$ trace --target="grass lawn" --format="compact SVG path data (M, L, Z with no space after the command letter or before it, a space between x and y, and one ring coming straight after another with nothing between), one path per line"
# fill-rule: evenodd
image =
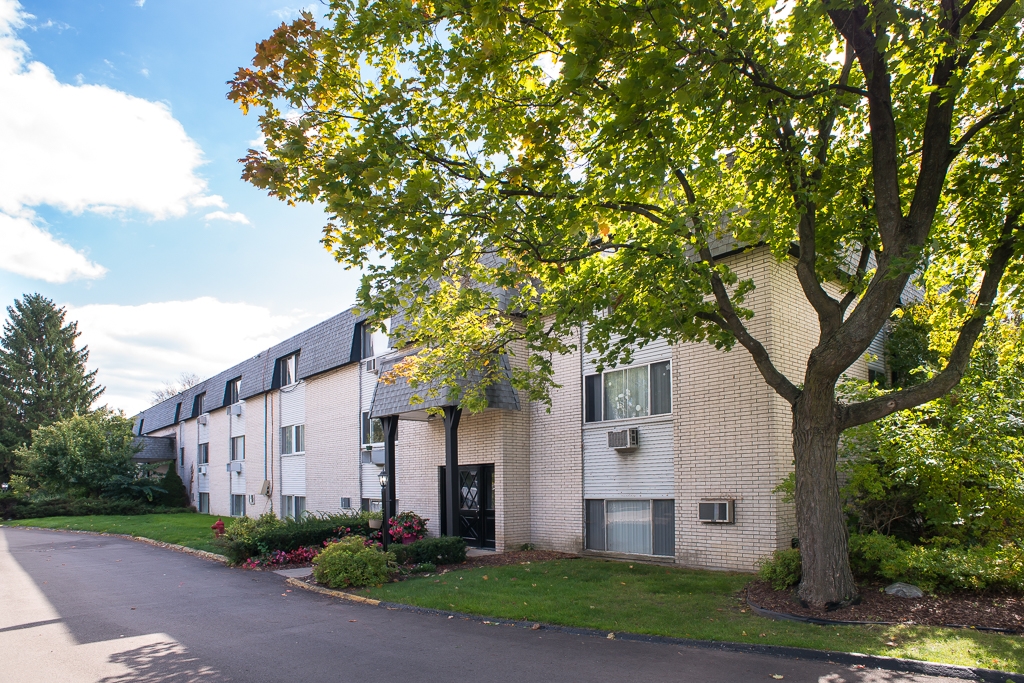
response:
M753 615L737 594L750 579L749 575L689 570L588 559L575 559L531 564L458 570L439 576L429 576L362 590L361 594L387 601L481 615L598 629L698 639L780 645L846 651L1024 672L1024 636L1011 636L967 630L917 626L855 626L827 627L791 622L778 622Z
M70 517L50 517L2 522L6 526L30 526L54 529L66 529L134 535L220 554L221 549L213 544L213 532L210 527L218 518L223 520L226 527L230 526L234 520L229 517L222 517L193 513L174 514L120 515L105 515Z

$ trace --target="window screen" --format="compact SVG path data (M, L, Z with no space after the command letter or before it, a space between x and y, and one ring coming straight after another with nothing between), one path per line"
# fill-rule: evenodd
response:
M653 554L661 556L674 556L674 500L653 500L652 505L653 535Z
M245 516L245 495L231 495L231 515L238 517Z
M585 422L594 422L601 421L602 417L601 404L601 385L602 379L601 375L590 375L585 377Z
M235 461L237 460L245 460L244 436L240 436L231 438L231 460Z
M586 500L586 548L592 550L606 550L605 529L604 500Z
M671 381L670 362L653 363L650 367L650 382L651 406L650 413L653 415L670 413L672 408L671 403Z
M209 512L209 493L198 493L198 512L208 514Z
M380 419L370 419L368 410L362 413L362 442L364 445L384 442L383 428Z
M209 464L209 443L204 443L198 445L198 451L197 464Z

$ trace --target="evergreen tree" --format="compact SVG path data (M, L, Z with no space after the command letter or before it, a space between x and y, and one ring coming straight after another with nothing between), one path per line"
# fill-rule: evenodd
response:
M20 446L29 444L33 430L87 411L104 389L96 384L96 371L87 372L88 347L76 348L76 340L80 335L75 321L65 322L66 311L40 294L28 294L7 308L8 315L0 342L0 481L7 481L15 468L15 452Z

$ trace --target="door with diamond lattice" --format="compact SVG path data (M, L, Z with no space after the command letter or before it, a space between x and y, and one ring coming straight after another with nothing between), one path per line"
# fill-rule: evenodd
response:
M470 547L495 548L494 470L493 465L492 464L459 466L459 517L461 534ZM440 467L441 527L445 529L448 511L445 504L445 467Z

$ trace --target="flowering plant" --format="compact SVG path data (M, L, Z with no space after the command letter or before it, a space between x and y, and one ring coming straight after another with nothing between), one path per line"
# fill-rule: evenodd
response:
M407 511L400 513L389 520L389 528L392 539L396 541L403 541L408 539L417 540L424 538L426 535L426 523L428 520L421 517L415 513Z
M252 569L270 568L298 564L308 564L321 552L321 548L314 546L306 546L290 551L275 550L258 556L248 558L243 564L243 568ZM324 542L325 547L330 542Z

